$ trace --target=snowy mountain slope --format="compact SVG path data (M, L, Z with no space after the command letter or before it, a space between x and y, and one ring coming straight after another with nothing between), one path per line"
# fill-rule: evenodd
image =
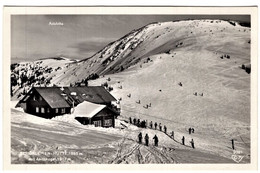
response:
M189 49L207 49L221 53L217 49L225 44L230 47L243 45L248 52L242 52L241 56L249 53L250 44L246 43L250 40L250 29L244 27L231 25L230 23L225 21L209 20L202 21L198 20L186 21L173 22L157 23L151 24L132 32L131 33L109 45L89 59L80 62L71 66L72 69L75 69L76 73L69 72L66 74L77 77L66 82L62 79L57 79L57 82L61 84L68 84L68 82L77 82L84 78L86 74L97 73L102 75L105 74L123 71L131 66L152 55L166 52L170 50L176 50L184 48ZM231 48L230 52L234 51ZM214 49L216 45L218 47Z
M195 52L185 51L177 51L172 54L162 54L149 57L154 61L145 64L142 68L138 67L117 74L107 75L106 78L102 78L90 82L91 86L106 82L115 89L111 92L117 99L121 98L120 102L122 115L126 119L133 117L139 118L159 123L166 125L169 131L174 130L178 135L179 142L182 136L193 138L196 142L197 148L217 155L221 154L227 158L232 156L231 139L237 139L236 146L238 150L242 150L248 159L250 151L250 75L238 68L234 60L225 59L224 62L219 61L218 55L212 54L207 51L201 52L197 57ZM196 132L192 135L188 135L188 127L194 127ZM213 71L209 74L208 69L218 67L219 70ZM229 75L223 75L220 71L227 71ZM212 57L213 61L207 62L208 57ZM225 64L233 64L228 69ZM151 107L147 108L146 105L151 103ZM237 59L237 63L244 61ZM182 82L182 87L177 84ZM126 95L132 94L130 98ZM195 55L197 59L192 59ZM197 92L197 97L193 94ZM110 81L106 80L110 77ZM200 96L201 92L204 96Z
M59 67L62 67L57 74L55 73L47 76L51 84L62 85L68 85L73 84L76 82L80 82L85 79L90 75L95 73L102 75L118 72L122 71L138 63L138 64L142 63L141 60L146 59L150 56L162 53L169 52L170 50L187 49L196 49L197 51L205 49L213 52L215 51L219 53L231 53L236 54L245 59L245 63L250 63L248 58L250 43L250 28L243 27L238 24L235 26L226 21L216 20L192 20L188 21L169 22L161 23L154 23L133 31L122 38L110 44L91 57L81 61L69 63L68 65L61 63ZM238 47L243 46L243 49L235 50L235 51L231 49ZM49 62L48 58L47 60L42 60ZM26 67L29 69L30 72L30 67Z
M230 160L232 156L231 139L236 139L235 145L237 150L242 151L243 157L242 163L250 163L250 75L242 69L242 64L250 64L250 28L234 25L226 21L212 20L195 20L193 21L186 21L159 23L151 24L130 33L124 37L110 44L92 57L83 61L69 63L51 77L50 84L67 85L82 81L91 74L96 73L100 75L99 79L89 81L89 85L100 85L106 82L113 88L112 94L120 101L122 113L121 118L127 120L130 116L167 125L168 132L175 130L177 143L165 142L162 144L178 147L183 135L189 140L194 139L197 152L201 152ZM193 162L207 162L198 155L194 154ZM195 133L190 136L186 130L190 127L195 127ZM180 148L181 152L192 153L185 148ZM133 140L140 130L139 128L133 135ZM189 162L189 158L182 158L183 162ZM159 139L166 137L162 134ZM130 142L132 147L136 146ZM151 107L147 107L151 102ZM152 130L148 132L154 134Z
M76 62L69 59L62 57L58 57L54 58L49 58L36 61L32 62L28 62L16 63L11 65L11 80L13 99L21 99L25 92L29 90L32 86L48 86L52 85L52 79L57 76L58 76L62 75L60 74L69 63Z
M181 140L181 135L188 136L187 128L194 127L197 133L191 136L198 142L197 147L202 150L216 154L220 154L226 157L231 157L232 153L230 140L235 138L237 149L243 151L246 163L250 158L250 75L241 69L241 64L250 63L250 45L247 40L250 40L250 33L248 29L237 28L227 22L223 28L214 27L198 31L202 36L193 37L185 40L182 47L175 48L165 53L158 53L149 57L149 61L146 59L142 60L140 64L133 66L123 72L109 75L89 83L92 85L98 85L106 82L115 89L111 92L120 100L122 114L127 120L130 116L160 123L167 126L171 130L177 131ZM214 33L206 36L201 33L206 32L212 33L210 31ZM151 103L152 107L145 107ZM178 85L181 81L182 86ZM190 40L192 44L188 44ZM106 80L110 77L110 81ZM128 97L130 93L132 97Z

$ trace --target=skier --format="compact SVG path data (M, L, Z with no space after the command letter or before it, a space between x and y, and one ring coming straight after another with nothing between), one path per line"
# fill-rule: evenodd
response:
M191 131L193 134L195 130L194 129L193 127L191 130Z
M150 125L151 130L153 127L153 122L151 120Z
M146 121L144 120L140 123L140 127L145 128L146 128Z
M129 118L130 124L132 124L132 118L131 117Z
M193 138L190 142L193 149L195 148Z
M153 137L154 141L154 145L157 146L158 146L158 137L156 135Z
M232 149L234 150L235 149L234 144L234 139L231 140L232 144Z
M162 131L162 127L160 122L159 124L159 128L161 132Z
M147 133L145 136L145 145L148 146L149 142L149 137Z
M139 142L141 145L142 141L142 133L140 132L138 136Z
M174 132L173 130L171 136L173 140L174 138Z
M183 136L182 140L182 144L185 145L185 137Z
M189 128L189 134L191 134L191 130L193 129Z
M167 133L167 128L164 124L164 131L166 135Z
M155 122L155 126L154 124L155 127L155 130L157 130L157 122Z
M133 121L134 125L136 125L136 118L134 118Z
M137 126L140 126L140 119L138 119L137 122Z

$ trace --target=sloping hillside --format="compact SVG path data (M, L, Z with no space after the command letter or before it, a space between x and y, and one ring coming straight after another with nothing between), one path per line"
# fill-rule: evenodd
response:
M249 49L250 45L248 42L250 41L250 28L232 25L228 22L224 21L216 21L206 20L204 21L196 20L194 21L187 21L171 22L150 24L136 31L134 31L122 38L109 45L89 59L73 64L66 73L69 76L73 76L68 80L63 80L66 78L60 78L54 79L55 83L66 84L64 85L75 82L79 82L88 75L94 73L102 75L123 71L128 68L137 63L141 63L141 60L147 59L150 56L171 51L180 50L195 49L197 53L201 50L207 50L214 53L219 53L219 57L223 54L228 54L233 52L245 60L245 64L249 62L248 56L250 51ZM240 47L240 51L237 52L236 48Z
M233 152L230 139L235 139L235 146L237 150L242 152L243 158L241 162L246 163L250 162L250 69L250 28L243 27L235 23L217 20L194 20L188 21L157 23L151 24L130 33L124 37L107 46L92 57L82 61L70 63L64 66L56 73L51 73L52 78L49 83L60 85L69 85L87 78L90 74L99 74L99 79L88 81L90 85L100 85L106 83L110 86L112 94L120 101L122 112L121 119L128 119L130 116L159 123L167 126L169 132L175 130L177 143L181 141L182 136L186 137L187 141L194 139L197 151L201 151L216 156L231 159ZM195 134L187 134L190 127L195 128Z
M204 152L200 150L195 150L187 146L182 146L164 134L150 129L140 129L136 127L117 120L116 128L106 129L82 125L73 119L72 115L66 115L52 119L45 119L24 113L16 109L12 109L11 114L11 158L12 164L44 164L71 163L108 164L122 164L133 163L137 164L148 163L233 163L232 159ZM148 147L142 144L138 144L136 138L137 134L141 131L147 133L151 136L155 134L160 137L160 143L158 147L150 145ZM125 129L122 129L122 124L124 124ZM151 138L149 142L153 142Z
M56 58L51 58L43 59L36 61L32 62L28 62L16 63L11 65L11 88L12 86L11 93L14 99L21 99L24 94L28 91L29 91L32 86L48 86L53 85L53 81L52 83L53 78L58 77L62 75L62 69L66 68L69 64L74 62L76 62L69 59L62 57L54 57Z
M88 59L80 61L70 61L64 58L58 59L46 59L35 63L45 62L48 64L53 64L49 67L55 66L52 72L53 73L47 75L45 82L42 80L36 84L50 84L48 83L59 85L68 85L80 82L92 74L103 75L122 71L136 64L142 64L142 61L153 55L174 51L188 49L196 49L198 53L201 50L207 50L210 52L219 54L219 56L230 53L243 59L243 63L247 64L250 63L248 56L250 52L250 28L243 27L236 23L218 20L191 20L189 21L167 22L150 24L137 30L133 31L122 38L110 44ZM29 71L33 71L35 65L30 65L25 68ZM19 71L19 68L15 67L12 71ZM45 64L38 64L43 67ZM242 64L237 64L238 66L242 66ZM58 62L60 64L55 67Z
M248 42L250 35L249 30L225 23L224 28L213 27L206 30L199 29L200 34L209 32L207 35L194 37L192 41L187 38L183 39L182 46L175 48L169 51L150 56L142 60L140 64L133 66L123 72L115 74L107 75L103 78L90 82L91 85L97 85L107 82L109 86L113 87L112 94L122 101L120 101L123 116L127 119L131 116L163 124L167 126L169 130L177 131L180 135L179 140L181 139L182 135L189 136L197 142L197 147L203 150L228 157L232 156L231 143L231 138L236 140L237 150L241 150L247 158L247 162L250 157L250 75L241 69L241 64L250 63L250 45ZM188 135L188 128L193 126L197 132L192 135ZM196 34L196 28L191 33ZM147 106L151 103L151 107Z

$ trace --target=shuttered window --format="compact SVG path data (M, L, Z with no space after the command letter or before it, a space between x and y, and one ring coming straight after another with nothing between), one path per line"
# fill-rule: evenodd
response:
M61 113L65 113L65 108L62 108L61 111Z
M55 110L55 113L59 113L59 109L57 107Z

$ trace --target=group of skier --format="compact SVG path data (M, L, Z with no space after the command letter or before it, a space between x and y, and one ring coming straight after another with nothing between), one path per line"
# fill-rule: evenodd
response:
M130 123L135 125L139 127L147 128L147 120L145 121L146 120L141 121L140 119L135 119L137 118L132 119L131 116L129 119ZM160 122L159 125L157 122L153 123L154 122L150 121L149 126L152 130L153 129L157 130L157 128L161 131L163 130L164 133L168 135L167 132L167 127L164 125L162 130L162 126ZM145 145L148 146L149 144L149 137L147 133L144 138L145 142ZM154 146L158 146L158 141L159 143L158 137L156 135L153 137L154 141ZM138 142L141 143L143 138L141 131L138 136ZM190 141L192 149L193 148L195 148L194 144L194 140L193 139ZM194 128L189 128L189 134L194 133ZM174 138L174 131L172 131L170 136L173 140ZM185 137L183 136L182 140L182 144L185 145Z
M190 134L195 132L194 128L189 127L191 128L188 129L189 133Z
M159 125L158 125L156 121L154 124L154 128L156 131L158 126L159 127L159 130L162 131L162 126L160 122ZM167 133L167 128L164 124L164 133L168 134ZM150 124L150 128L153 129L153 123L151 120Z
M139 127L146 128L147 128L148 124L146 119L146 121L144 120L140 121L142 120L134 118L133 119L130 117L129 116L129 121L130 123L135 125ZM150 124L150 127L152 130L154 125L154 129L157 130L157 126L159 130L162 131L162 126L160 122L158 125L156 121L153 125L153 122L151 120ZM164 129L164 133L167 133L167 128L164 124L163 131Z
M131 124L137 125L139 127L147 128L147 120L145 121L146 120L141 121L140 119L133 118L135 119L132 120L131 116L129 119ZM159 130L162 131L162 127L161 123L157 124L157 122L154 123L154 125L152 121L149 124L150 128L153 129L153 126L156 131L157 129L158 126L159 128ZM156 134L153 138L154 142L154 146L158 146L159 139L158 138ZM144 138L145 145L148 146L149 144L149 136L147 133ZM141 131L138 136L138 141L141 145L142 143L143 137ZM191 126L188 130L189 134L193 133L195 132L194 128L191 128ZM194 141L192 138L190 142L192 148L195 149ZM234 151L235 147L234 142L235 140L233 139L231 140L232 144L232 148ZM182 140L182 145L185 145L185 137L183 136L181 140ZM174 131L172 131L170 136L173 140L174 138ZM164 124L164 133L167 134L167 128Z
M158 146L159 139L158 138L156 134L153 138L154 142L154 146ZM142 133L141 131L138 135L138 141L141 145L142 143L142 138L143 140ZM145 145L148 146L149 144L149 137L147 133L144 138L145 140Z
M191 147L194 149L195 148L194 141L192 138L190 142L191 143ZM185 137L183 135L182 140L182 145L185 145Z
M147 126L147 121L143 120L142 121L139 119L134 118L133 120L130 116L129 121L130 123L135 125L139 127L146 128Z

